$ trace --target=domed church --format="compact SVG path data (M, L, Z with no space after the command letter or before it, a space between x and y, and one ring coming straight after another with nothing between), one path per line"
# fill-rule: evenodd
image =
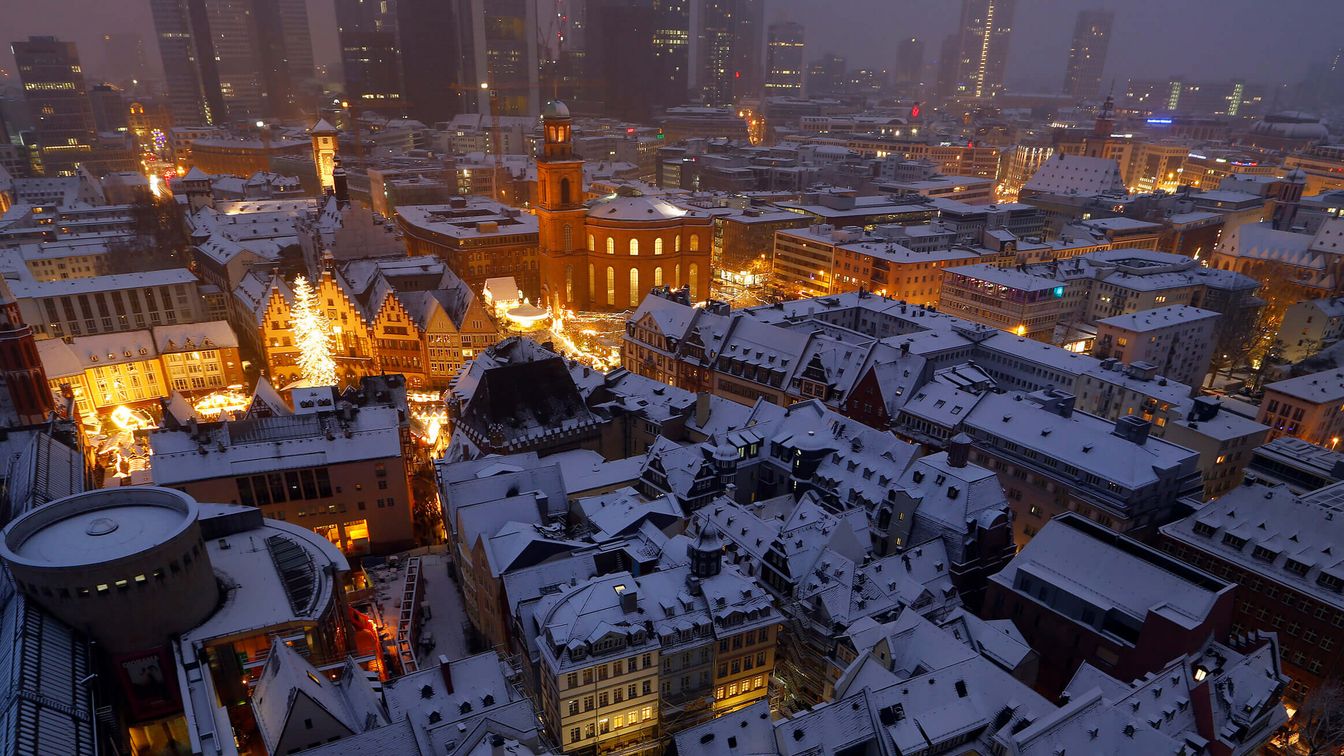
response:
M692 302L708 298L711 270L712 218L706 213L684 209L659 198L630 193L614 194L585 204L583 188L583 159L573 152L572 120L567 107L561 102L549 102L543 112L544 141L537 165L538 192L536 206L539 228L541 296L546 308L576 311L620 311L635 308L653 286L689 287Z

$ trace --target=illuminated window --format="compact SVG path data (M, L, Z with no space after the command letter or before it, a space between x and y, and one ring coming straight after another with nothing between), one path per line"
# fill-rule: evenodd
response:
M698 288L698 264L692 263L689 267L689 274L688 281L690 289L690 294L693 299L697 296ZM696 237L692 237L693 241Z
M595 295L596 288L595 281L595 265L591 263L588 266L588 292L587 296L591 298Z
M638 305L640 297L639 286L639 272L637 268L630 269L630 305L633 307Z
M565 297L566 303L571 303L573 300L573 265L566 265L565 270Z
M681 235L674 236L674 252L681 252Z
M699 242L699 235L693 233L690 237L690 251L694 252L699 250L700 245Z
M588 235L587 249L590 251L595 251L595 237L592 233Z
M606 253L610 255L614 255L615 246L615 242L614 238L609 236L606 241Z
M653 252L654 256L663 254L663 239L659 237L655 239L654 244Z
M655 267L654 272L654 277L653 284L655 287L663 285L663 276L661 267Z
M608 266L606 270L607 286L607 305L615 305L615 278L614 267Z
M632 238L629 242L629 254L632 256L637 256L639 253L639 248L638 239Z
M572 237L573 231L572 226L569 224L564 225L562 234L563 240L563 250L568 251L572 249L573 243Z
M678 288L681 286L681 267L679 263L674 265L674 286Z

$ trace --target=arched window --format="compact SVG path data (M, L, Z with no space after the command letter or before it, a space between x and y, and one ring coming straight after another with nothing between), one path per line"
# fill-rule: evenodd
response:
M653 253L655 256L663 254L663 239L659 237L654 240L654 249Z
M632 256L639 256L639 246L638 239L632 237L629 242L629 254Z
M570 198L570 181L567 177L560 180L560 203L563 205L569 205L571 201Z
M680 288L681 284L681 267L680 263L676 263L674 267L674 287Z
M679 234L674 237L674 252L680 252L682 247L681 239L681 235Z
M690 251L694 252L699 251L700 246L699 241L699 234L692 234L690 237Z
M614 305L616 300L615 287L615 278L614 267L608 266L606 270L607 284L607 296L606 301L608 305Z
M595 266L593 263L589 263L588 268L588 280L587 301L592 302L596 296L595 273Z
M629 294L630 300L630 304L633 308L638 305L640 300L639 277L639 272L638 268L631 268L630 273L630 290Z
M567 251L571 250L573 246L573 242L572 238L573 234L573 230L572 225L568 224L563 225L562 237L563 251Z
M662 267L654 267L654 277L653 284L655 287L663 285L663 271Z
M591 252L596 250L595 240L595 236L592 234L588 234L587 249Z
M573 301L573 268L572 264L567 264L565 268L565 298L566 304L571 304Z
M608 236L606 240L606 253L610 255L614 255L615 245L615 241L613 237Z
M692 299L696 299L699 288L698 285L698 265L692 262L689 267L689 282L690 292ZM693 235L692 240L696 239Z

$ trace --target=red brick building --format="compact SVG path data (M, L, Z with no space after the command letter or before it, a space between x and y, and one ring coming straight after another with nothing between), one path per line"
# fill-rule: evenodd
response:
M1002 571L990 578L982 615L985 619L1010 619L1041 658L1037 689L1047 696L1059 693L1084 661L1120 680L1129 681L1162 669L1173 659L1195 652L1211 638L1221 641L1228 637L1233 621L1235 585L1198 570L1159 551L1076 514L1067 513L1051 520Z
M1344 661L1337 652L1344 643L1344 512L1339 506L1344 491L1338 484L1296 497L1284 486L1253 485L1236 488L1188 517L1160 528L1160 546L1178 559L1227 580L1240 584L1231 628L1236 632L1267 630L1276 632L1281 643L1284 672L1292 679L1286 697L1297 702L1324 680L1344 674Z

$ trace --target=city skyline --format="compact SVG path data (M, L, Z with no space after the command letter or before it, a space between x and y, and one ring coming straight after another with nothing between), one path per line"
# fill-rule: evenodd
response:
M1084 0L1018 0L1005 77L1010 90L1039 92L1056 91L1067 59L1077 11L1104 7L1116 12L1112 43L1102 86L1108 89L1113 78L1119 90L1126 79L1177 76L1203 79L1242 78L1265 84L1296 83L1315 64L1328 62L1339 45L1329 31L1344 23L1344 6L1322 5L1311 0L1286 0L1275 5L1276 13L1266 18L1257 0L1195 0L1175 6L1158 0L1135 0L1121 4ZM766 7L766 24L783 19L804 23L808 38L806 59L809 63L828 51L845 54L855 66L889 69L895 65L895 38L912 35L929 40L925 60L937 58L939 42L956 27L960 3L941 0L841 0L822 9L807 0L772 0ZM147 0L112 0L92 6L83 0L45 0L51 15L22 10L18 0L0 0L0 14L15 18L10 35L16 40L31 35L53 35L76 42L86 57L98 62L94 46L105 32L141 32L146 39L150 69L161 76ZM319 65L340 66L333 0L307 0L315 59ZM881 24L846 25L844 18L891 18L897 35ZM7 39L0 53L0 68L12 68ZM1318 19L1304 30L1295 25L1304 17ZM1208 35L1189 35L1189 29L1208 30ZM835 13L837 5L852 11L848 14Z

